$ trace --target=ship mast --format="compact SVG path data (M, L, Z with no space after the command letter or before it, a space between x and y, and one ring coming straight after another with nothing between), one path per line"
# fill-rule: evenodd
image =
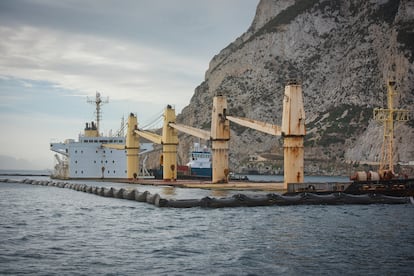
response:
M101 105L102 105L109 102L109 98L108 97L103 99L98 91L96 94L95 99L90 99L88 96L87 101L88 103L95 104L96 106L96 126L98 135L99 135L99 131L101 116Z
M394 142L394 122L404 122L408 121L408 110L402 109L394 109L394 98L397 93L395 90L396 82L393 80L389 80L387 84L388 87L387 92L387 108L374 108L374 119L378 122L384 125L383 138L383 142L381 150L381 156L379 170L381 177L383 177L387 174L390 173L394 174L394 164L393 160L394 158L393 154Z

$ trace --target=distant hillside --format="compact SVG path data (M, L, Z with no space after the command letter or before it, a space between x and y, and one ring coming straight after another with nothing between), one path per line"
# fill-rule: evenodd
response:
M280 124L281 120L282 98L285 82L291 78L298 78L303 84L307 133L305 144L305 170L309 173L346 173L350 168L344 165L345 161L361 162L378 160L382 140L381 127L372 120L372 108L386 106L386 78L393 77L397 81L400 94L397 100L399 107L414 111L414 2L406 0L347 1L333 0L262 0L258 5L255 17L249 29L212 59L203 81L196 89L190 103L178 117L178 121L197 127L210 128L212 97L218 93L227 96L230 114ZM250 169L257 169L263 171L281 169L282 141L274 137L232 124L231 153L231 169L238 171ZM398 143L396 158L401 161L414 160L414 119L407 124L397 127L396 139ZM194 138L181 134L180 149L180 159L183 164L187 161L187 154Z

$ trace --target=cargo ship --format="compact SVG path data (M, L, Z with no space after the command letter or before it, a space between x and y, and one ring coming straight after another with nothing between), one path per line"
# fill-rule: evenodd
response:
M99 128L101 117L101 105L109 101L101 97L100 93L96 92L95 99L87 101L96 105L96 122L86 123L83 133L80 134L77 141L74 139L67 139L62 142L56 142L50 143L50 150L56 153L55 155L56 161L51 177L59 179L102 179L106 178L113 179L123 179L127 178L127 165L126 150L122 149L110 149L103 146L106 144L125 145L126 139L123 132L124 125L122 119L121 130L115 135L100 135ZM152 143L141 143L140 154L152 150Z

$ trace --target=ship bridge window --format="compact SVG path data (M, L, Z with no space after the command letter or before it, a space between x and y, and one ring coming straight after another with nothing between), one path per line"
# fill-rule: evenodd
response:
M83 140L84 143L88 143L88 140Z
M94 143L97 143L99 141L95 140L94 139Z
M89 140L89 143L93 143L93 140Z
M113 140L109 140L109 143L113 143Z

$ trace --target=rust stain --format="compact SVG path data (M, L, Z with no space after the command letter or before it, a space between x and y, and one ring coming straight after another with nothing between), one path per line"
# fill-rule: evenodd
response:
M301 173L299 172L297 172L296 179L297 182L300 182L301 180Z

